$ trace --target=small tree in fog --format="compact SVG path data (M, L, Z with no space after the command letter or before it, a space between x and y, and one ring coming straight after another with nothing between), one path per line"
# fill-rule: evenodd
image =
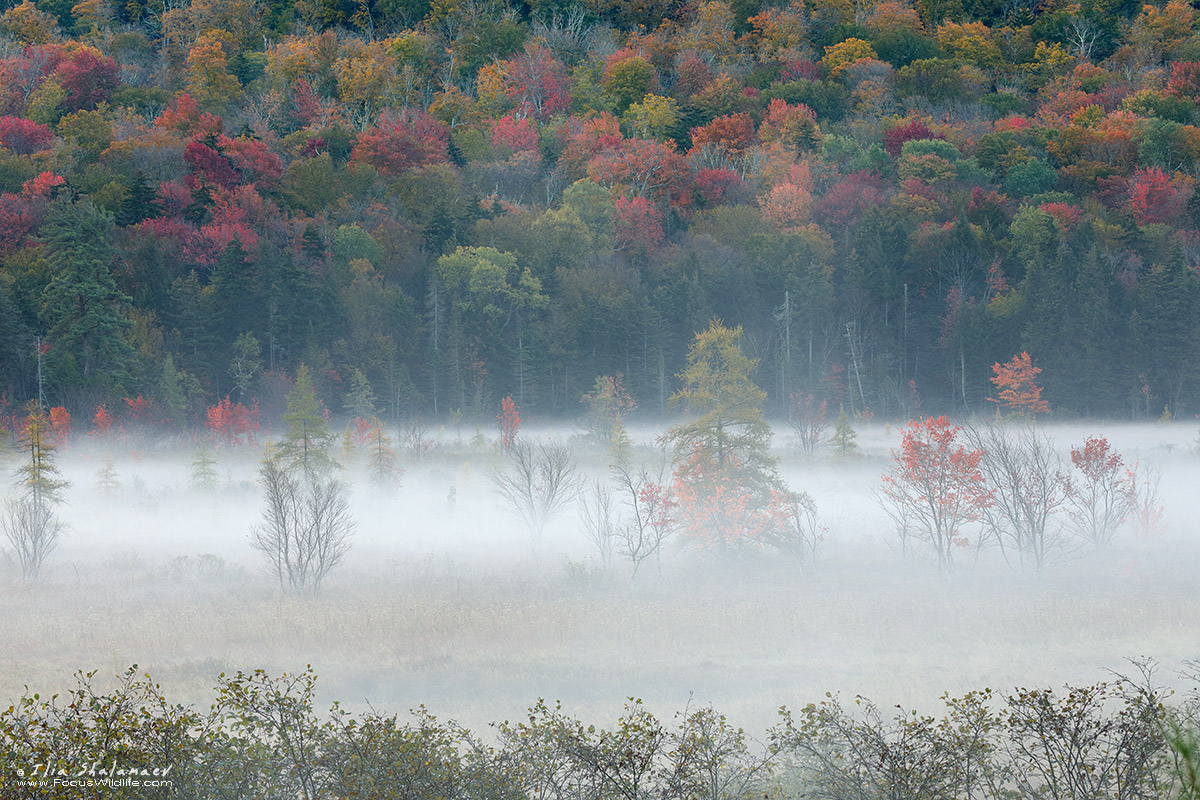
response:
M307 479L314 480L332 471L337 466L330 454L332 439L326 417L316 397L308 365L301 364L297 371L295 387L287 396L287 405L283 417L288 429L278 447L278 455L287 469L299 470Z
M114 460L110 452L105 452L103 465L97 470L95 478L95 488L101 494L112 497L119 490L121 486Z
M62 492L68 484L62 479L55 463L50 420L34 399L28 404L24 430L20 434L18 441L24 460L17 472L16 494L6 501L3 523L4 534L21 568L23 579L36 579L46 559L56 546L64 526L53 509L63 502Z
M902 536L916 538L933 548L942 571L952 568L954 549L969 543L960 531L964 525L979 519L990 499L979 464L983 456L982 450L967 450L958 441L959 428L943 416L909 423L899 449L892 451L892 462L883 477L883 484L879 498L881 505L902 532Z
M215 469L216 462L212 454L207 447L201 447L194 455L191 462L190 486L194 489L200 491L212 491L218 485L218 475Z
M1071 447L1071 460L1075 470L1068 482L1067 496L1068 514L1073 529L1078 536L1098 549L1112 542L1120 528L1135 512L1137 493L1135 480L1120 454L1114 451L1106 437L1088 437L1082 448Z
M827 414L827 401L822 400L818 403L813 393L793 393L790 398L790 404L788 410L788 422L805 454L812 455L823 441L824 435L829 426Z
M843 458L850 456L857 448L856 438L857 434L844 407L840 407L836 418L834 432L829 440L829 445L836 451L837 455Z
M654 473L644 467L635 472L623 461L614 468L616 481L628 512L628 519L616 527L616 547L618 554L630 561L632 568L631 580L635 580L641 564L652 557L659 561L664 544L676 531L679 525L677 513L678 504L666 483L666 462L664 458Z
M387 433L384 425L377 417L373 417L367 435L368 454L367 459L367 472L370 479L375 485L382 487L395 487L398 483L401 472L397 465L391 437Z
M1010 552L1015 553L1021 566L1041 572L1048 563L1070 551L1072 543L1060 521L1060 516L1066 502L1066 477L1060 461L1047 440L1028 426L1019 432L1000 425L989 424L984 427L965 430L966 440L971 448L984 454L979 464L992 500L983 509L983 518L988 531L1007 559Z
M783 490L777 490L772 503L772 523L765 528L761 537L764 542L774 547L782 553L793 556L803 569L815 567L818 550L823 542L827 529L821 522L815 502L808 493Z
M284 468L275 453L268 453L259 470L259 481L266 499L261 522L251 533L251 546L265 556L282 589L301 594L317 592L324 577L340 563L349 550L356 526L350 515L349 506L342 484L331 478L310 479L302 474L293 474Z
M540 442L535 445L523 438L516 438L508 450L505 467L493 473L492 478L497 490L510 506L525 522L535 543L539 543L547 523L575 498L580 488L580 480L574 458L566 446L558 441Z
M630 446L630 440L624 426L624 420L636 407L636 403L624 387L622 374L597 376L592 392L581 396L581 402L588 406L587 425L590 436L597 442L605 445L620 458Z
M603 567L610 567L619 522L613 499L613 491L605 481L596 478L580 496L580 515L584 533L588 540L594 547Z

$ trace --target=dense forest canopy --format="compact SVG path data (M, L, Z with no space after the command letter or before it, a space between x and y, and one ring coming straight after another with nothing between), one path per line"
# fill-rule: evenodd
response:
M666 411L693 336L716 317L742 329L741 344L775 415L799 392L862 415L988 412L994 365L1028 352L1055 414L1141 418L1200 413L1200 199L1194 191L1200 160L1200 45L1193 6L1101 0L791 0L582 0L192 0L27 0L0 15L0 391L10 412L34 396L91 420L96 410L176 427L250 410L277 421L301 363L309 367L317 396L332 412L490 416L509 394L527 414L577 415L599 376L618 376L643 412Z

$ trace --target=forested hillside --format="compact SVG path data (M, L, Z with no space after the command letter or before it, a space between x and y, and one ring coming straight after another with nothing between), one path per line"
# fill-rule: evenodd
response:
M507 394L529 415L578 415L598 376L619 376L642 411L665 411L694 334L716 317L743 328L741 344L776 415L796 392L878 418L990 410L992 364L1029 352L1054 414L1142 418L1200 412L1200 199L1194 191L1200 154L1200 41L1191 4L1142 5L1124 0L902 0L684 1L446 0L26 0L0 16L0 391L10 412L34 396L90 421L97 411L181 428L241 407L277 420L300 364L309 366L320 399L336 415L370 399L385 415L492 415Z

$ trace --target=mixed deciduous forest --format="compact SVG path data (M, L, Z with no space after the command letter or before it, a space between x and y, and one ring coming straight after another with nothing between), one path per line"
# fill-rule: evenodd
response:
M781 417L795 392L883 419L989 410L991 367L1025 351L1043 371L1045 399L1056 414L1133 419L1196 414L1200 201L1194 190L1200 146L1200 45L1191 4L961 0L680 1L264 0L6 2L0 22L0 388L12 411L37 396L48 406L183 429L239 407L277 424L300 364L309 366L319 400L337 414L370 386L385 418L464 413L484 421L507 395L532 416L577 415L597 376L618 375L643 412L665 412L692 337L715 317L739 326L769 413Z

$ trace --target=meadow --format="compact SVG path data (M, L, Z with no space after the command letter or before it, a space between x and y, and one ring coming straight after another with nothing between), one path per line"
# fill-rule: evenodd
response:
M454 444L452 431L418 460L409 457L398 489L374 490L345 465L357 527L354 549L313 598L283 594L247 541L260 512L254 451L218 452L219 486L210 492L190 488L188 458L152 448L138 458L111 451L120 487L104 494L94 484L106 454L81 444L61 456L63 475L72 482L64 515L71 527L38 582L25 583L10 562L0 575L0 698L13 700L27 690L47 694L71 688L75 670L97 670L99 680L138 664L172 700L207 707L218 674L261 668L272 674L314 668L320 702L398 714L423 704L434 714L482 731L491 722L515 718L542 696L586 720L611 722L631 696L665 718L693 703L710 704L753 733L773 724L778 706L800 707L831 692L936 712L943 692L1091 683L1129 669L1128 658L1150 656L1161 664L1159 679L1169 685L1200 639L1200 540L1194 491L1200 468L1188 425L1051 427L1045 430L1061 448L1102 431L1127 458L1160 469L1164 522L1155 536L1136 538L1126 531L1115 546L1056 564L1040 577L1009 569L994 552L966 552L948 577L919 554L901 558L873 493L899 432L881 424L862 428L854 458L802 457L780 432L775 443L788 484L812 493L827 529L817 564L808 568L764 550L731 563L673 545L631 583L627 563L602 568L589 549L574 506L554 520L537 547L494 493L488 473L502 463L489 444ZM580 448L581 464L590 474L603 471L603 455ZM633 431L646 449L653 431Z

